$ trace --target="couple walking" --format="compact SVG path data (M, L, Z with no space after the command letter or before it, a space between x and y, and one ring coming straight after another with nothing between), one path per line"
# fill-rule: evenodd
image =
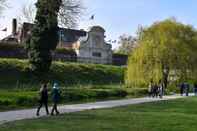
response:
M149 97L154 97L152 98L156 97L156 99L159 95L160 98L163 98L164 92L164 87L162 81L160 80L158 84L154 84L153 81L150 82L148 91L149 93Z
M46 110L47 115L49 115L48 106L48 90L47 85L45 82L40 89L39 95L40 93L39 108L38 106L36 115L39 116L39 113L42 106L44 105ZM58 84L56 83L54 83L53 88L51 94L53 103L52 112L51 110L51 115L54 115L54 110L58 116L59 112L57 109L57 105L60 99L60 92L58 86Z

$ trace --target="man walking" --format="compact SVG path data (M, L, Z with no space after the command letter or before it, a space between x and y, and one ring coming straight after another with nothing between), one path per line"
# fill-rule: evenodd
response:
M182 83L180 85L180 95L183 96L185 85L186 84Z
M194 93L196 97L197 95L197 80L194 84Z
M185 82L186 95L186 96L190 96L189 95L190 86L189 83Z
M162 81L160 79L159 84L159 89L158 87L159 92L159 96L162 100L164 94L164 90Z
M45 82L41 87L39 93L40 97L39 104L39 108L38 106L36 115L39 116L39 112L43 104L44 104L46 110L47 116L49 114L48 107L48 92L47 85Z

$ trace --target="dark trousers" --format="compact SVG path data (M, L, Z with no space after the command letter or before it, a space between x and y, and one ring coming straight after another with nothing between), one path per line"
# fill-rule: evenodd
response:
M180 93L182 97L183 96L184 90L182 86L180 89Z
M39 115L40 110L44 103L44 105L46 110L47 116L49 114L48 107L48 102L46 101L40 101L39 107L37 109L37 115Z
M51 113L53 115L55 110L56 114L59 114L59 111L57 109L57 102L54 102Z

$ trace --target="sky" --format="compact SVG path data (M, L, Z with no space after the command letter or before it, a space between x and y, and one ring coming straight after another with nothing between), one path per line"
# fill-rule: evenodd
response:
M135 35L136 32L139 26L149 26L155 22L158 21L164 20L171 17L175 18L179 21L185 24L190 24L197 28L197 15L196 10L197 0L82 0L85 8L86 9L79 23L78 29L83 29L87 30L90 26L95 25L99 25L103 27L106 31L106 41L111 40L118 40L119 36L125 34L131 35ZM0 18L0 30L7 27L10 29L6 32L0 32L0 37L2 37L9 34L10 30L11 22L12 18L14 18L20 15L21 7L23 4L34 1L34 2L37 0L9 0L8 2L9 8L3 14ZM91 15L95 15L95 20L90 20ZM113 48L117 48L119 44L112 44Z

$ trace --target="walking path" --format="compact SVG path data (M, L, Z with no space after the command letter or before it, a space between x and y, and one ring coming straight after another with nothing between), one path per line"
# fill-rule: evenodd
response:
M182 98L182 96L174 95L172 96L166 96L162 99L156 98L150 98L146 97L144 98L140 98L121 100L116 100L100 102L91 103L83 104L69 105L65 105L58 107L59 109L60 113L69 113L82 111L86 110L99 109L109 108L118 107L129 105L144 103L160 101L167 100L171 100L175 99ZM28 109L24 110L21 110L4 112L0 112L0 124L2 124L8 122L19 120L28 119L38 118L36 115L36 109ZM42 117L46 115L45 110L46 109L42 108L40 113L40 117Z

